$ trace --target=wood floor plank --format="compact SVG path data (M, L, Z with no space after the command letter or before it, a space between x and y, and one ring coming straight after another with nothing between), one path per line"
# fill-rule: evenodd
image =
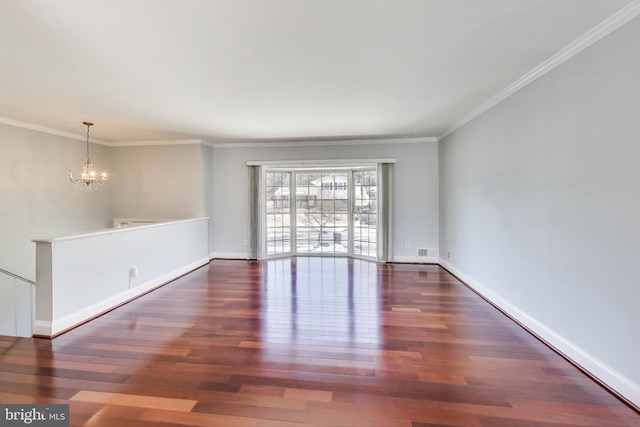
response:
M191 349L160 347L162 348L154 347L140 346L140 345L133 347L129 345L115 344L103 344L99 343L89 345L87 348L103 350L109 350L127 352L136 352L157 355L159 354L164 355L184 357L190 353Z
M429 372L425 373L419 373L418 378L423 382L430 382L450 384L455 384L464 385L468 384L464 376L458 375L451 375L436 373L432 373Z
M171 423L171 424L207 427L216 426L251 427L256 427L258 424L258 419L245 417L190 412L161 410L154 410L152 411L147 411L141 416L141 420L145 421L161 423Z
M98 403L106 405L114 405L136 407L156 409L162 409L169 408L174 411L189 412L197 402L192 400L156 397L157 396L147 396L126 394L98 392L83 390L72 396L69 400L87 402Z
M640 426L640 415L475 294L446 271L435 265L381 264L343 258L298 258L263 261L218 260L52 340L0 337L0 402L5 403L70 403L71 426L167 427L172 426L272 427L315 426L331 427L522 426Z
M332 392L317 390L301 389L285 388L284 398L288 399L303 400L319 401L324 402L331 402L332 398Z

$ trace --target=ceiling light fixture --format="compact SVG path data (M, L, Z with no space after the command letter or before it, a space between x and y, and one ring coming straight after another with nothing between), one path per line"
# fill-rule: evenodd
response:
M93 165L90 160L89 149L89 130L93 123L84 121L83 124L87 127L86 150L87 158L86 162L83 166L79 178L74 179L72 172L69 170L69 178L72 183L79 183L85 189L100 189L104 183L108 178L107 172L96 172L93 167Z

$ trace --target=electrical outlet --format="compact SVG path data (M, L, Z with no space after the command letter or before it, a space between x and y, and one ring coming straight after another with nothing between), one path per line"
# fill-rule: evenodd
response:
M244 247L248 246L248 240L244 239L246 240L243 240L243 246L246 246Z
M450 252L447 252L447 258L450 258Z
M130 269L129 274L132 279L137 277L138 275L138 268L135 266L131 266Z
M411 246L411 245L410 241L405 241L405 248L410 248Z

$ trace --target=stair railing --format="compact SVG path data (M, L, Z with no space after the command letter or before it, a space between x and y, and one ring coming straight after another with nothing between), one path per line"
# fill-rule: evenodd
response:
M31 337L35 312L35 282L12 272L0 268L0 284L2 287L0 293L4 296L0 302L0 309L3 315L0 316L0 335ZM28 290L19 286L29 285ZM12 297L5 297L12 294ZM5 280L8 276L9 280Z
M32 285L35 285L35 282L18 275L10 272L1 268L0 269L0 273L1 273L5 274L14 278Z

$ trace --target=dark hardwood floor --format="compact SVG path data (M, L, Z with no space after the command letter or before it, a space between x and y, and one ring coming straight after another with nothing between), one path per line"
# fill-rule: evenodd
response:
M436 265L384 265L342 258L298 258L258 262L219 260L53 340L0 337L0 403L70 403L71 426L382 426L402 427L461 426L640 426L640 416Z

